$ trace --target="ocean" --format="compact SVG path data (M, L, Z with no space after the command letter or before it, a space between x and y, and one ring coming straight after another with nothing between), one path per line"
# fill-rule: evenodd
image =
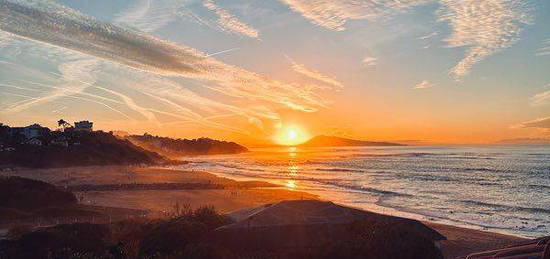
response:
M550 234L550 146L484 146L466 147L458 146L440 147L404 146L400 147L350 147L328 148L297 148L293 147L254 149L248 153L233 155L201 156L184 159L191 162L181 168L207 171L222 176L240 180L262 180L281 185L289 189L308 192L338 203L388 214L526 237L537 237Z

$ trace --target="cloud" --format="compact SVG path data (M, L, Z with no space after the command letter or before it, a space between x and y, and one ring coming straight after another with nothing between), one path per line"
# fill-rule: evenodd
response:
M162 40L146 33L125 29L109 23L104 23L66 7L49 1L2 1L0 5L0 29L28 39L97 57L109 61L154 74L176 76L205 82L205 87L236 98L245 98L255 101L262 101L278 104L297 110L308 112L316 111L321 107L326 107L327 102L310 88L294 83L287 83L272 79L268 77L221 62L201 52L189 47Z
M414 86L413 89L423 89L430 88L436 85L426 80L423 80L423 81Z
M342 83L332 76L326 75L314 69L306 67L305 65L296 63L291 59L287 57L290 61L292 64L292 69L296 72L303 75L321 82L336 88L336 89L340 89L344 87Z
M113 22L114 24L124 26L135 28L139 28L139 30L147 32L153 32L165 26L179 17L184 5L185 0L135 0L133 5L121 12L115 15Z
M550 117L544 117L546 118L541 118L525 122L521 123L519 126L519 127L524 128L536 128L545 130L549 130L550 128Z
M312 23L323 27L329 29L337 31L341 31L345 30L345 23L349 20L374 20L406 10L417 5L429 2L429 0L364 0L360 1L354 0L280 0L288 5L293 10L301 14Z
M543 92L537 94L530 98L531 104L533 106L538 106L548 104L550 101L550 90Z
M431 38L439 34L438 33L436 30L435 32L433 32L424 36L419 37L416 39L422 40L426 40Z
M237 18L226 10L215 4L213 0L204 0L203 3L204 7L216 13L218 17L217 21L220 26L225 29L231 32L241 34L253 38L258 38L259 34L259 31L242 22Z
M6 32L0 31L0 48L9 44L11 40L12 37L11 34L10 34Z
M445 41L449 47L467 47L466 53L466 57L450 70L450 74L457 80L470 73L471 68L477 63L483 60L489 56L500 52L509 47L519 40L519 35L522 29L522 25L531 23L531 18L526 5L523 0L493 0L489 1L469 0L440 0L441 6L438 12L440 20L449 22L452 33Z
M371 66L377 65L377 62L378 58L369 56L367 56L363 58L362 62L364 65Z
M543 56L550 55L550 39L547 39L543 41L541 45L543 45L537 50L536 55L537 56Z
M10 58L17 60L27 60L36 53L32 52L39 52L41 56L45 56L50 61L60 62L57 67L58 73L54 72L44 73L30 68L24 68L15 64L10 65L10 69L16 69L20 71L25 71L25 80L29 80L37 75L44 74L35 81L55 81L58 87L46 87L50 91L46 91L40 96L25 102L21 102L17 105L5 110L4 112L17 112L61 98L68 95L74 95L80 93L96 81L96 77L94 73L101 61L100 59L77 53L70 53L66 50L51 47L39 48L40 44L23 40L18 40L10 45L10 48L15 49L18 54ZM41 51L36 51L38 47Z
M451 28L452 34L444 40L448 47L467 47L465 57L449 71L450 75L457 80L470 73L473 66L489 56L500 52L512 46L519 38L523 25L531 23L532 19L529 13L529 8L524 0L494 0L488 1L470 0L336 0L280 0L314 24L336 31L346 30L345 23L350 20L374 20L383 19L408 10L416 6L434 2L438 2L440 6L438 12L439 20L448 22ZM418 39L428 39L438 34L434 32ZM550 53L549 49L544 48L538 53L543 54Z

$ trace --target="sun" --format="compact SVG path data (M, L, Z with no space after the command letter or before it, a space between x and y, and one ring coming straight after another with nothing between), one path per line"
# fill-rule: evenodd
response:
M298 132L296 130L292 129L290 129L289 131L288 129L287 135L289 139L294 140L298 137Z
M308 140L309 136L304 129L296 125L289 125L287 126L282 126L278 131L275 137L274 136L274 141L279 144L284 145L291 146L295 145L300 144Z

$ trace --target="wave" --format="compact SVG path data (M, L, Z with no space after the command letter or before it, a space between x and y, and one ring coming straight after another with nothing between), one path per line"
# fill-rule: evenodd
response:
M365 172L365 170L356 169L342 168L318 168L314 170L320 171L337 172Z
M402 153L382 154L354 154L344 156L346 157L413 157L432 156L436 156L441 154L433 153L413 152L410 153Z
M531 184L530 185L526 185L530 188L539 189L546 190L550 190L550 186L543 185Z
M541 213L550 214L550 209L531 207L527 207L508 205L498 204L479 201L469 200L461 200L460 202L464 203L465 204L471 204L471 205L487 207L508 211L520 211L534 213Z
M358 191L368 192L380 195L400 196L401 197L414 197L414 195L398 192L386 190L378 189L370 187L362 186L357 185L340 183L332 181L320 180L317 181L317 182L328 185L330 185L341 188L346 189Z
M399 211L419 215L431 221L437 220L441 220L453 222L468 226L475 226L487 230L489 229L509 231L520 233L527 237L536 237L546 233L546 225L544 220L530 218L528 219L517 217L507 218L515 220L515 223L509 224L511 223L506 224L500 220L498 223L490 224L485 223L482 221L455 217L455 213L450 212L434 211L401 206L388 203L386 199L380 198L375 204L378 206L389 208ZM491 213L475 212L477 216L482 214L491 217ZM527 225L527 221L538 222L540 223L535 223L530 226ZM516 221L520 219L520 222Z

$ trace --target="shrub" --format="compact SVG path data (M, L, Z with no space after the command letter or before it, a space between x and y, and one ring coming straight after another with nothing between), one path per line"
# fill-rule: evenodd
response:
M70 192L62 190L48 183L43 182L20 177L0 177L0 207L13 208L23 210L32 210L40 208L62 206L72 205L78 203L75 195Z
M412 231L408 231L401 229L397 226L387 223L360 222L349 226L352 235L349 240L345 240L326 243L315 258L364 258L409 259L442 259L443 257L439 249L435 246L434 242Z
M172 220L168 222L162 223L158 226L146 236L141 243L139 253L140 257L150 257L167 256L182 252L186 245L198 242L203 236L207 232L207 228L204 224L196 222L192 222L184 220Z
M213 207L201 207L193 211L184 206L182 210L179 210L177 217L168 220L159 224L145 236L141 243L139 254L140 257L165 257L163 256L173 257L179 255L184 257L189 253L208 255L203 248L207 245L197 245L202 242L205 235L216 228L226 224L230 222L229 218L216 212ZM213 253L216 251L210 251Z
M110 231L111 233L107 241L112 244L117 244L115 249L112 245L111 249L116 251L110 253L118 253L120 252L124 254L129 258L137 258L142 241L159 223L157 220L141 219L131 219L113 223L109 225Z
M184 220L194 222L198 222L204 224L208 229L212 230L221 226L231 223L231 219L224 215L219 214L212 206L207 206L203 207L200 207L194 211L190 210L176 218L178 220Z
M69 250L73 253L101 256L105 254L105 244L103 239L108 235L108 230L105 226L86 223L76 223L78 224L62 225L23 234L18 240L3 241L0 247L0 258L47 258L58 253L64 253L63 250Z

